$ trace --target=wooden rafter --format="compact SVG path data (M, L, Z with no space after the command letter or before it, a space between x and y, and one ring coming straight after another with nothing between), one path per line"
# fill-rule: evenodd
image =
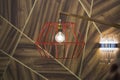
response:
M70 13L64 12L60 12L60 15L64 15L72 17L79 18L84 20L91 21L101 24L111 27L119 28L120 30L120 25L115 23L110 23L99 20L88 17L83 16Z

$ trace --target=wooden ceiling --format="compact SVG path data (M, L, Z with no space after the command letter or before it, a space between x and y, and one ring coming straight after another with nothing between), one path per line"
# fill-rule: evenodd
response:
M103 35L115 35L118 42L120 41L120 0L0 0L0 79L3 80L105 80L108 73L109 73L109 69L110 65L106 64L100 64L100 52L98 47L97 46L100 40L100 36ZM59 17L60 18L61 18L63 22L71 22L75 24L74 28L73 32L74 31L78 38L78 40L83 40L85 43L84 48L81 49L81 45L74 44L64 45L36 45L36 42L38 39L39 35L43 29L44 25L48 22L58 22ZM47 27L43 33L43 36L38 40L44 41L48 41L48 42L52 40L54 41L54 35L47 35L49 30ZM55 58L56 51L58 51L58 56L60 57L64 55L67 57L71 56L71 55L75 54L80 55L76 58L72 59L63 59L65 58L59 59ZM72 33L71 34L71 29L66 30L69 36L68 39L70 41L74 41L74 37ZM62 12L65 12L69 14L75 14L73 15L59 14ZM118 54L116 58L118 59L119 57L120 50L116 53ZM50 55L50 58L46 58L47 55ZM80 18L81 15L84 18Z

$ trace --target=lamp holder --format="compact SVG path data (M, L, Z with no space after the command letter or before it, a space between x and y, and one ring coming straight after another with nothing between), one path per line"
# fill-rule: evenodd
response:
M62 32L63 31L62 26L61 19L59 19L58 28L58 32Z

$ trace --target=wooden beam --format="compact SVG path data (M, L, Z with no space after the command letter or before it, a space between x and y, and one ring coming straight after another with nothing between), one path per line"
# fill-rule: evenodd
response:
M70 13L64 12L60 12L60 15L64 15L72 17L79 18L84 20L91 21L101 24L111 27L119 28L120 30L120 25L115 23L110 23L99 20L88 17L83 16Z

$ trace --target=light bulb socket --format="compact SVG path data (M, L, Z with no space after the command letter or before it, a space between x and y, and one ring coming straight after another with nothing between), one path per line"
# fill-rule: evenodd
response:
M61 21L61 19L59 19L58 30L58 32L62 32L63 31Z
M62 32L63 30L62 29L58 29L58 32Z

